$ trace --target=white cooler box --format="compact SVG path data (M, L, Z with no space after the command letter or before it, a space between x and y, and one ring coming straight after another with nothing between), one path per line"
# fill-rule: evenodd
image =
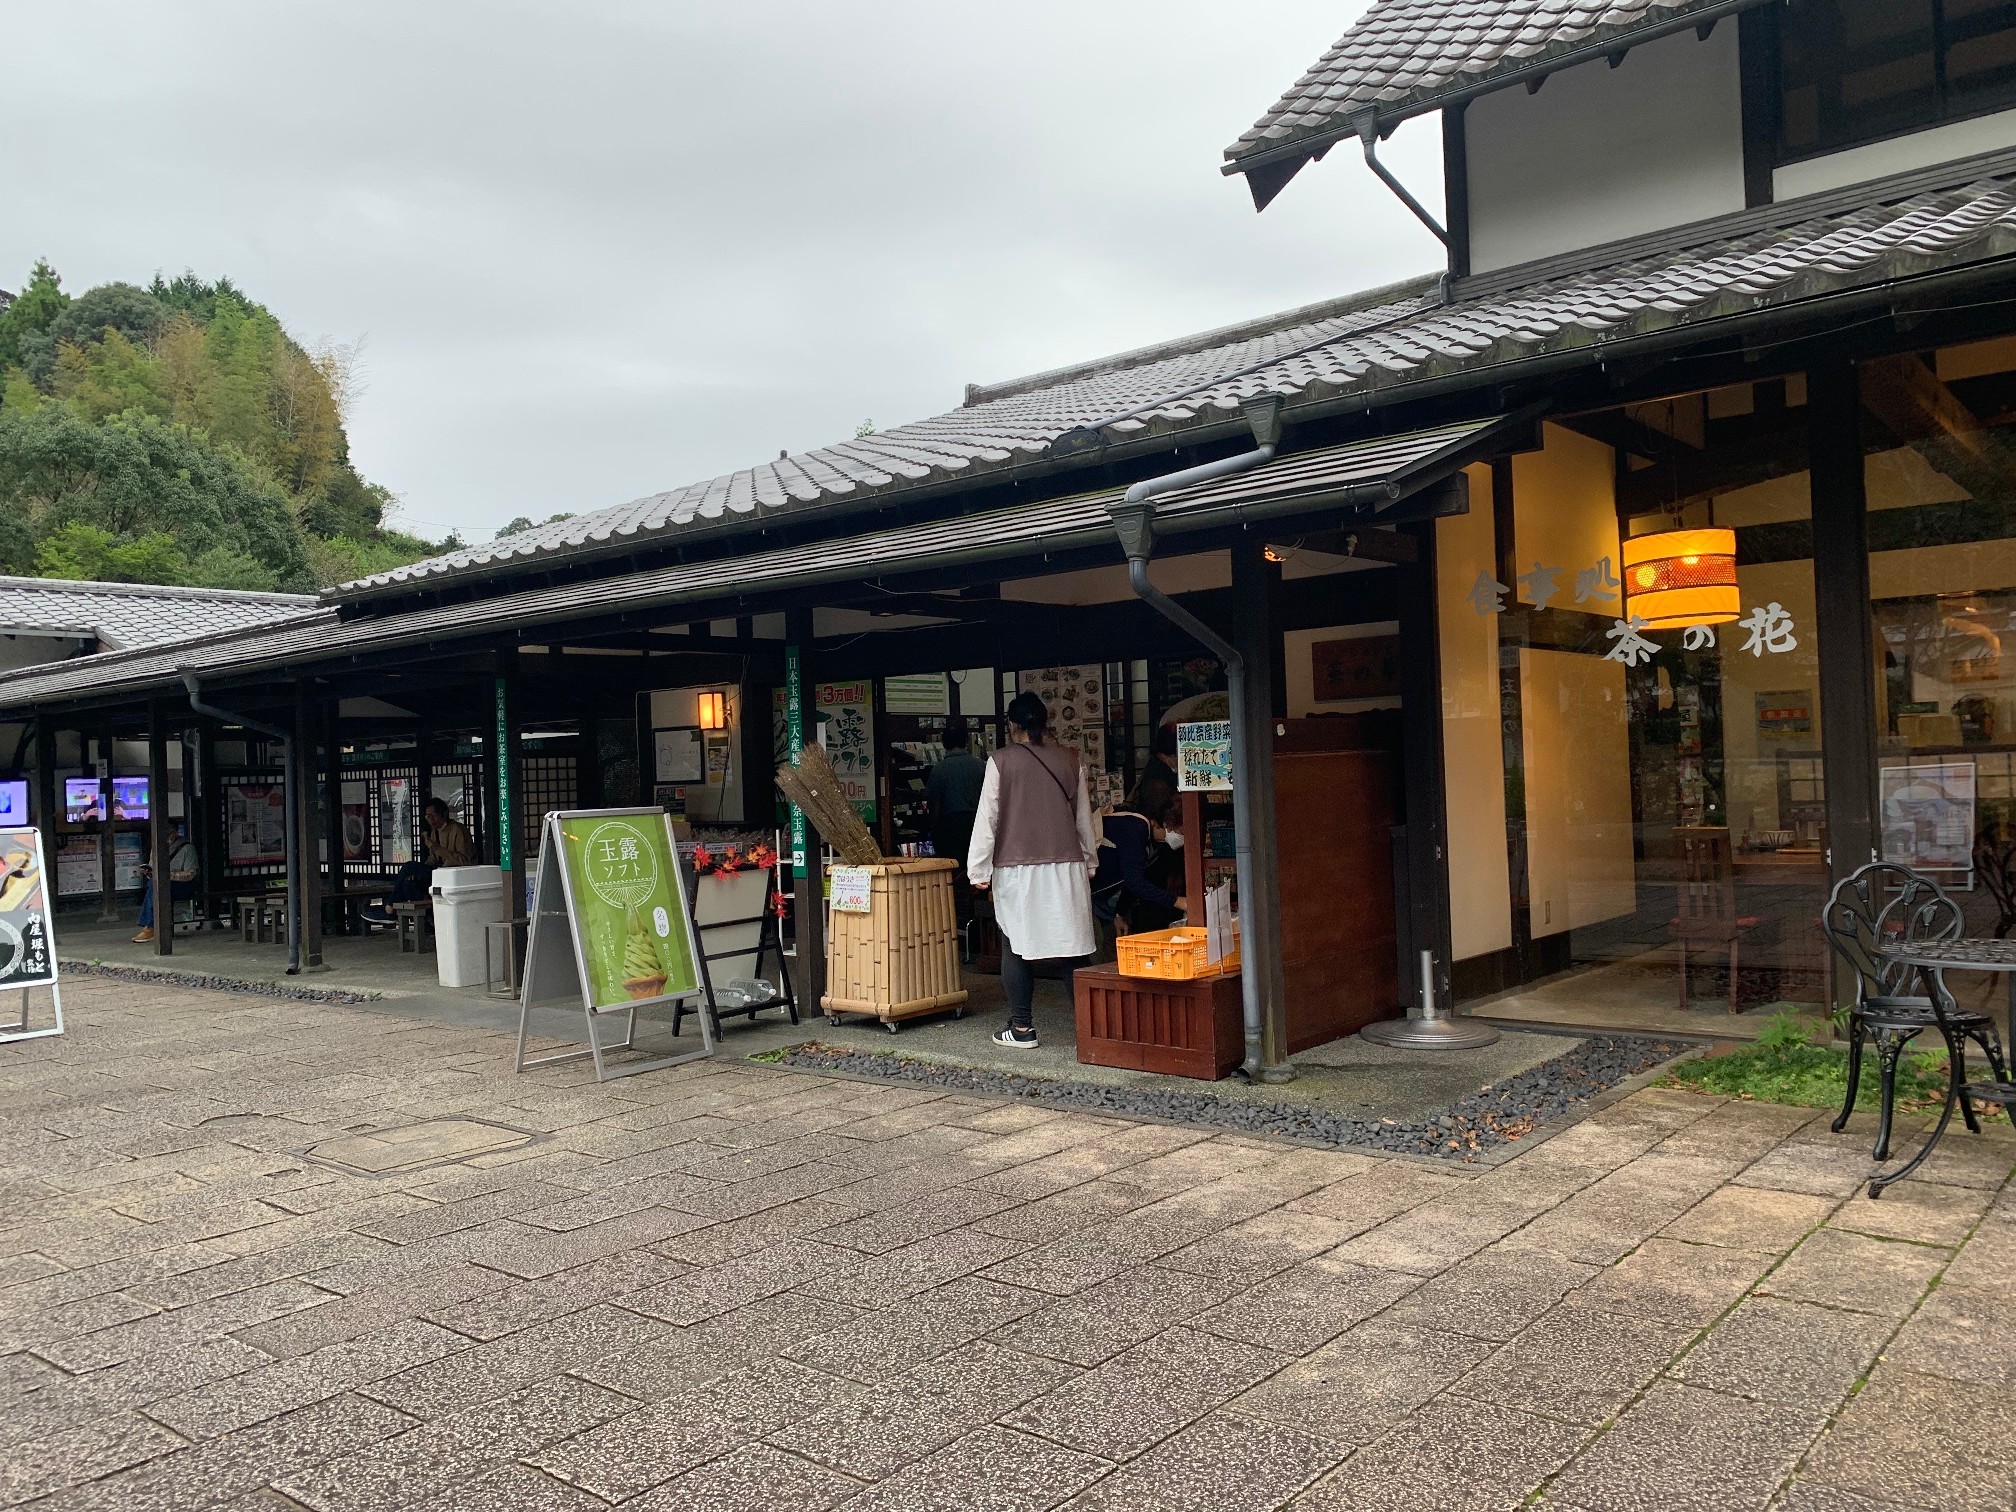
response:
M439 984L446 987L482 986L486 979L486 925L504 920L502 870L495 864L436 869L431 886Z

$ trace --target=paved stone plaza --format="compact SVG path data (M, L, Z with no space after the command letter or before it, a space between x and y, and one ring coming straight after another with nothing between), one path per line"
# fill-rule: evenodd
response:
M1494 1169L1479 1171L824 1078L726 1059L597 1086L573 1067L515 1078L503 1035L354 1008L77 978L68 1038L0 1049L6 1214L0 1257L0 1505L130 1512L212 1507L340 1512L639 1509L1128 1509L1745 1508L1830 1512L2011 1507L2016 1468L2016 1201L2004 1191L2016 1153L2007 1125L1950 1139L1925 1173L1874 1204L1856 1194L1870 1130L1837 1139L1812 1112L1653 1091L1635 1093Z

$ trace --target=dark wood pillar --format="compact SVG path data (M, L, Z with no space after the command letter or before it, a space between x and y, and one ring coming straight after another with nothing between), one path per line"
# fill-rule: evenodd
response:
M823 856L820 837L794 808L790 841L793 848L793 914L799 991L815 1011L825 993L826 979ZM808 607L787 611L786 638L786 710L788 751L794 756L806 742L816 740L816 671L812 663L814 635L813 609Z
M316 702L310 682L298 679L295 686L295 703L291 747L295 756L289 779L295 786L294 821L297 827L295 858L299 873L299 894L302 964L303 971L324 970L322 888L320 842L324 827L320 820Z
M36 761L34 822L43 832L48 863L53 869L56 859L55 854L62 813L56 781L56 748L59 735L58 727L48 715L38 717L36 728ZM50 897L54 898L52 877Z
M1443 715L1436 587L1436 523L1431 519L1404 527L1417 544L1418 561L1391 569L1409 574L1411 582L1401 596L1402 726L1406 819L1407 917L1399 922L1410 947L1409 971L1401 977L1403 999L1412 997L1419 978L1419 952L1433 951L1436 1008L1452 1010L1451 965L1452 945L1446 839L1446 798L1442 730Z
M1853 363L1843 359L1812 370L1808 377L1810 476L1822 730L1822 760L1828 816L1827 860L1837 880L1878 858L1880 850L1875 675L1859 375Z
M1274 767L1276 708L1286 691L1276 688L1276 671L1283 653L1273 610L1278 571L1265 560L1263 540L1250 534L1240 539L1231 550L1233 601L1232 641L1244 664L1244 705L1231 709L1231 718L1242 721L1248 768L1234 773L1234 782L1249 788L1253 834L1242 838L1250 851L1250 896L1239 898L1242 970L1257 974L1261 1012L1261 1066L1282 1066L1288 1059L1285 972L1283 958ZM1204 898L1187 898L1193 922L1204 919ZM1201 844L1202 836L1185 838Z
M148 706L148 753L150 852L151 869L148 884L152 897L155 935L154 950L157 956L172 955L174 930L174 907L169 859L173 850L173 828L168 809L168 782L167 735L164 709L158 699Z
M506 918L516 922L513 959L522 963L524 947L526 856L539 837L523 833L523 761L520 734L520 676L515 652L501 653L495 683L494 727L489 743L497 802L495 808L498 863L504 875Z
M114 738L109 728L100 735L101 764L98 775L99 811L102 816L99 831L101 886L101 922L116 922L119 917L116 883L116 828L113 799Z
M340 729L340 700L332 697L323 703L322 733L324 745L322 829L328 857L329 890L336 903L335 913L340 934L348 935L354 932L352 906L341 894L346 885L346 862L344 852L343 774Z

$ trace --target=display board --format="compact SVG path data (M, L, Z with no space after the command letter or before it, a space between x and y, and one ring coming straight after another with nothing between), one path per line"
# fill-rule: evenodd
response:
M1199 721L1177 724L1176 772L1180 791L1229 791L1233 786L1231 743L1231 725L1229 721Z
M704 994L704 971L687 883L668 814L658 807L547 813L537 872L523 982L517 1068L593 1058L599 1080L660 1068L713 1053L709 1016L701 1013L702 1051L613 1067L605 1065L606 1052L635 1049L636 1011ZM533 1012L559 1006L583 1010L589 1048L526 1059L525 1048ZM629 1023L622 1043L605 1046L597 1029L598 1016L625 1012Z
M278 784L233 784L225 786L226 826L226 861L232 865L245 865L282 860L285 854L286 806L284 785Z
M40 831L29 827L0 828L0 992L19 991L20 1010L16 1024L0 1023L0 1043L60 1034L63 1028L52 922L52 900L48 884ZM54 1027L38 1029L29 1028L29 989L47 987L54 1003Z
M1883 858L1918 871L1972 872L1972 850L1976 827L1976 766L1972 760L1883 767L1879 775Z

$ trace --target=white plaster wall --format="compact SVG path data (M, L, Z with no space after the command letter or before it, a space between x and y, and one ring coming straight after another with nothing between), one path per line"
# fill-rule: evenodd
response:
M1931 166L1985 152L2016 146L2016 111L2006 111L1927 129L1788 165L1774 171L1773 200L1786 200Z
M1483 272L1745 208L1737 27L1725 20L1704 43L1689 30L1635 48L1614 71L1602 60L1553 74L1536 96L1517 86L1481 96L1466 111L1472 272Z

